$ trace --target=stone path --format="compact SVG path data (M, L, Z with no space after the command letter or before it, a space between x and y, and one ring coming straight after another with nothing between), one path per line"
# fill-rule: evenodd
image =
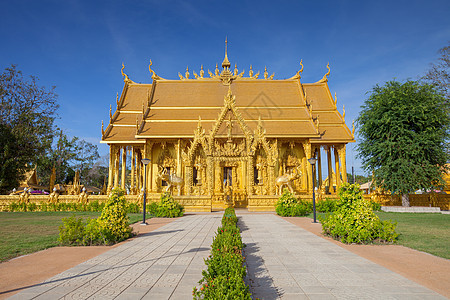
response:
M268 214L260 214L238 213L243 239L247 246L245 250L249 274L247 279L255 296L264 299L438 299L446 298L409 280L321 238L274 215ZM117 247L11 297L12 299L191 299L192 289L202 277L201 272L205 267L203 259L209 255L211 242L217 228L220 224L222 213L188 215L158 229Z
M222 213L200 215L188 215L158 229L122 245L55 276L36 286L25 290L8 299L157 299L192 299L192 289L202 277L201 272L205 265L203 259L210 255L210 246L215 232L221 221Z
M248 269L248 280L254 297L265 299L393 299L448 299L387 269L365 259L284 220L275 215L249 214L240 214L239 224L242 230L243 242L247 245L245 253Z

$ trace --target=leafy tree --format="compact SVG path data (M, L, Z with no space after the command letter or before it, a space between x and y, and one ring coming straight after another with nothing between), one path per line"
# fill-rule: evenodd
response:
M352 184L357 183L355 184L360 184L360 185L365 183L371 181L371 177L367 177L362 175L355 175L355 182L353 182L353 178L352 174L348 173L347 172L348 183Z
M6 134L9 137L4 142L15 140L14 153L9 152L9 155L14 155L15 163L8 166L9 171L0 175L0 180L5 184L4 189L11 189L17 186L17 182L26 170L25 165L31 166L37 163L40 157L46 154L52 142L53 134L53 125L58 105L56 102L57 98L54 86L50 89L40 86L37 77L33 76L25 78L20 70L17 70L16 66L12 65L11 67L7 67L0 75L0 125L3 125L2 134ZM14 137L10 136L8 130ZM5 126L10 129L5 129Z
M403 84L396 81L391 81L382 86L376 85L365 102L357 120L357 124L361 140L358 146L359 156L362 160L363 166L369 173L374 175L374 181L375 185L385 190L402 196L402 205L409 206L409 198L408 194L418 189L431 189L438 185L443 183L442 172L449 159L448 144L448 129L450 124L449 103L442 94L438 92L434 86L414 81L407 81Z
M59 129L57 128L55 136L57 140L51 148L47 149L45 156L42 156L38 165L38 170L42 186L43 185L48 185L53 166L55 167L56 173L55 183L68 183L68 181L72 181L74 172L71 167L74 164L77 153L77 146L78 138L74 137L71 139Z
M80 179L81 183L90 185L88 181L89 174L99 156L98 153L97 146L76 137L70 138L61 130L57 128L55 136L57 139L56 143L48 151L47 155L41 159L38 169L41 180L41 184L48 185L53 166L55 167L56 173L56 183L68 183L72 181L76 170L80 170ZM103 177L101 181L103 185Z
M80 171L80 180L85 183L88 176L89 171L93 168L94 164L97 160L99 158L98 149L97 145L93 145L92 143L87 142L84 140L80 140L76 145L77 148L76 151L75 163L74 168Z
M13 188L19 185L19 181L23 179L23 174L25 171L25 163L19 158L15 156L19 148L16 137L14 135L10 127L6 125L0 124L0 162L1 160L0 169L0 194L4 194Z
M432 63L431 68L427 73L424 78L426 80L433 84L446 96L447 100L450 100L450 42L449 45L444 47L439 50L440 56L437 63Z

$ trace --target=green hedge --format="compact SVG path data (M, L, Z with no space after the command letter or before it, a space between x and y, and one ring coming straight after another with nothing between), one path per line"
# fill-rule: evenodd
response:
M8 205L8 211L12 212L37 211L41 211L45 212L50 211L65 211L63 212L72 211L76 212L80 211L101 212L105 206L106 202L100 202L96 200L86 204L80 203L56 203L40 202L39 204L33 203L22 203L14 202ZM142 211L140 204L130 202L126 202L126 209L127 213L138 213Z
M283 193L277 202L275 209L277 214L284 217L304 216L312 211L312 203L304 200L298 199L287 189L283 189Z
M148 205L147 206L147 211L152 215L156 217L166 217L170 218L179 217L183 216L184 212L184 207L174 200L170 193L166 192L161 194L159 202L154 202Z
M341 187L338 192L340 199L337 205L336 211L332 214L327 214L326 218L318 217L322 224L323 233L339 240L344 243L353 243L364 244L378 242L392 243L399 237L395 230L396 224L389 221L381 221L377 215L373 212L373 204L363 198L362 193L359 189L359 185L344 183Z
M235 214L234 208L227 208L222 219L222 225L218 229L215 237L211 246L211 255L204 261L207 266L207 270L202 271L203 278L199 282L200 288L194 287L193 292L193 299L251 299L251 294L249 291L249 287L245 284L244 279L246 275L246 269L244 265L245 259L242 255L242 250L244 246L237 223L238 220Z
M124 190L115 187L112 192L109 199L104 206L100 217L96 219L90 219L85 221L80 217L73 216L68 218L63 218L63 224L59 229L59 236L58 240L61 245L108 245L116 243L126 239L132 236L132 230L129 224L126 208L127 204L124 195Z

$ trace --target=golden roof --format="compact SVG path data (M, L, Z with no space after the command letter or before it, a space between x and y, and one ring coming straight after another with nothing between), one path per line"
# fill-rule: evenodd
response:
M251 69L248 77L244 77L243 72L239 73L236 67L233 73L229 68L230 64L225 50L225 57L220 75L217 69L213 73L208 70L209 77L204 77L203 66L200 71L200 76L193 70L194 78L190 76L188 68L184 77L179 73L180 80L168 80L160 78L151 68L151 60L149 68L153 80L152 84L141 84L133 82L122 70L125 84L120 99L118 97L114 114L110 111L110 122L106 129L102 129L102 142L110 144L115 143L144 143L146 138L193 138L200 119L201 125L208 133L213 129L225 104L228 95L233 97L234 105L251 131L256 130L260 118L267 137L288 138L307 138L313 143L345 143L354 141L353 134L345 124L344 117L337 109L336 104L337 100L333 99L327 83L329 72L317 83L301 84L300 79L303 68L292 78L284 80L274 80L272 74L269 78L266 67L263 79L258 79L259 72L255 75ZM231 134L236 137L244 136L243 128L232 125ZM223 123L217 131L215 137L227 137L227 126Z

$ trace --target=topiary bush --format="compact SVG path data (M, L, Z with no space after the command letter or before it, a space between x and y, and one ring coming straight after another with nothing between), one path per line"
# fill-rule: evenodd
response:
M108 245L116 243L126 239L132 236L132 230L129 224L127 213L127 204L124 195L125 191L119 188L113 189L109 198L104 206L100 217L96 219L91 219L84 221L81 217L77 218L74 216L67 218L63 218L63 223L59 229L59 236L58 241L63 245Z
M166 217L170 218L179 217L183 216L184 212L184 207L174 200L170 193L166 192L161 194L159 203L153 202L147 206L147 211L152 215L156 217Z
M344 243L352 243L365 244L375 242L393 243L399 236L395 231L396 224L389 221L381 221L377 215L373 211L371 202L364 199L358 185L352 184L344 183L339 190L339 199L337 210L332 214L327 214L326 218L318 217L322 224L323 233L339 240Z
M283 189L283 193L277 202L275 209L277 214L284 217L304 216L308 214L308 213L312 211L312 204L306 201L301 200L296 198L288 189Z

